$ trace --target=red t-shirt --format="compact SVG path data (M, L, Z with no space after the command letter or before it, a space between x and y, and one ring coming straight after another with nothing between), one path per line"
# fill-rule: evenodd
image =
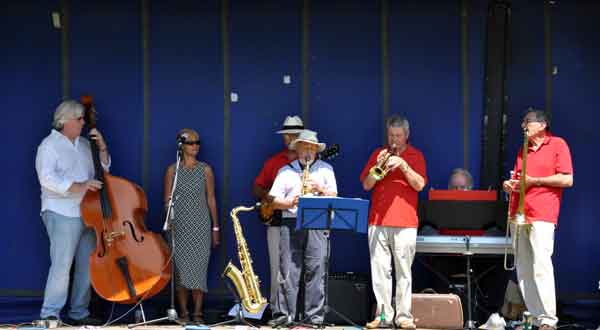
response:
M569 148L567 144L562 138L553 136L547 133L542 145L534 152L531 143L529 145L526 168L526 174L532 177L546 177L560 173L567 174L573 174L572 160ZM556 224L558 218L563 188L544 186L531 186L526 192L524 200L524 209L525 217L530 224L533 221L544 221ZM510 213L513 217L518 207L519 197L518 192L511 194L511 207ZM518 153L517 159L514 168L514 173L520 173L522 166L522 147Z
M264 163L263 167L258 175L255 179L254 183L264 189L268 191L273 184L279 170L284 166L292 161L287 156L288 150L284 149L270 158Z
M369 217L369 224L373 225L397 227L418 228L418 222L417 210L418 200L418 192L410 186L404 174L399 168L388 173L381 181L377 182L372 190ZM427 183L425 160L423 154L417 149L408 144L407 147L400 156L405 160L412 169L423 177ZM371 155L361 174L360 178L361 182L365 179L368 174L370 169L376 164L378 155L383 148L378 148Z

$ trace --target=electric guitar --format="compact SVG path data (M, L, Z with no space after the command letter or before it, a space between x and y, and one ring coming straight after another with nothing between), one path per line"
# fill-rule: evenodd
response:
M280 225L281 217L281 210L276 210L273 208L273 204L265 199L260 200L260 206L258 214L260 219L263 224L268 225ZM339 155L340 149L339 144L333 144L321 152L317 154L317 159L325 160L329 160L334 158Z

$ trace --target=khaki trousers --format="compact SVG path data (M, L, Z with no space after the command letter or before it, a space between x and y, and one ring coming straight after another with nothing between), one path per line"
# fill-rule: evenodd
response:
M377 303L377 319L381 314L383 309L386 324L394 320L399 324L406 321L414 321L411 313L412 287L411 267L415 256L417 228L408 228L377 226L369 226L368 235L373 290ZM395 290L395 318L392 306L392 260L394 264L396 285Z
M551 257L553 253L555 224L541 221L534 221L531 226L522 227L519 231L518 248L519 249L516 261L518 283L526 305L528 310L534 318L534 325L539 326L545 324L552 326L556 326L558 319L556 316L556 304L554 271ZM516 241L514 240L515 228L513 224L510 229L513 234L513 248Z

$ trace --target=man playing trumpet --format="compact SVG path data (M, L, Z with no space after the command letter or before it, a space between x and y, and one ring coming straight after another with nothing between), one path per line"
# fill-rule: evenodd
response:
M400 115L392 115L386 122L388 147L375 149L361 173L360 179L365 190L372 191L369 218L368 240L369 244L373 289L377 304L376 319L366 324L366 328L392 327L395 321L397 327L412 329L416 328L411 312L412 286L411 268L415 253L418 222L417 212L418 194L424 187L427 181L425 160L423 154L408 143L409 131L409 121ZM395 266L396 282L395 317L392 305L392 257Z
M521 125L526 132L528 149L525 169L524 214L526 223L531 225L529 229L521 231L518 239L519 251L515 262L519 286L527 308L534 318L533 323L541 330L554 330L557 323L554 273L552 259L554 244L554 232L558 217L563 189L573 186L573 170L571 156L568 145L562 138L552 135L549 131L549 117L545 111L528 108ZM519 178L513 177L503 183L504 191L511 193L510 216L514 217L517 211L519 196ZM514 168L514 173L520 173L522 169L523 152L522 148L518 153Z

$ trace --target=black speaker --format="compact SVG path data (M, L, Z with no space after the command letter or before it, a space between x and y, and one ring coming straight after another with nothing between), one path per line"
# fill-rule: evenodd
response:
M328 290L328 302L329 306L349 319L353 322L359 325L363 325L367 322L371 321L371 307L374 300L369 278L367 274L348 273L333 273L329 275ZM325 316L325 323L338 324L348 324L348 322L331 311Z

